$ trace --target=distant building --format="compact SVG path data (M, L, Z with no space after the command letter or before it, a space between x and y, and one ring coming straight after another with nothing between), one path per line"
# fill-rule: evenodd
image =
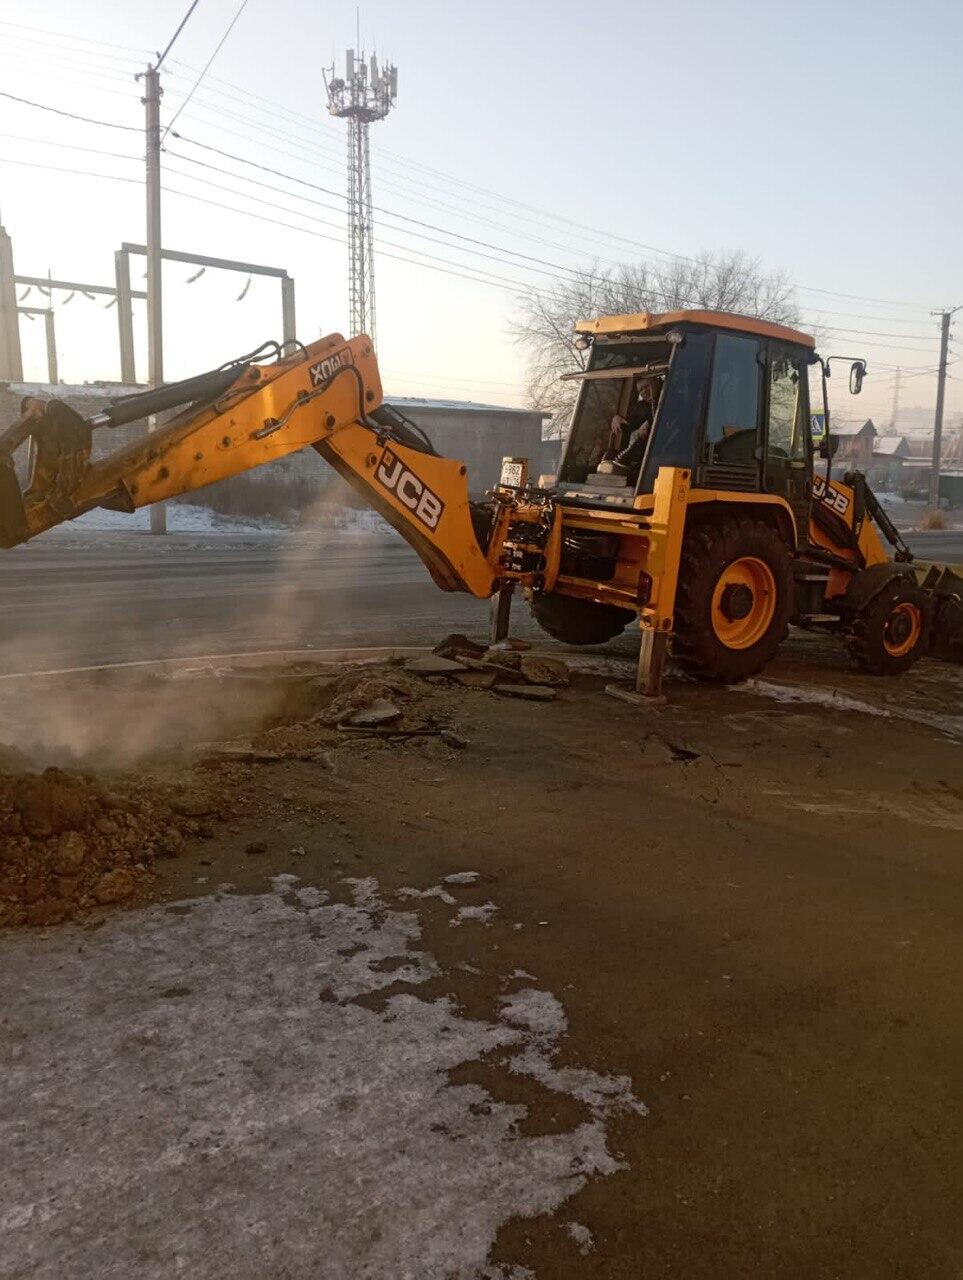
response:
M867 472L872 464L877 430L871 419L867 419L862 425L850 424L834 426L831 419L830 439L834 447L833 461L851 468Z
M900 489L903 460L910 455L906 438L898 435L877 435L873 441L873 455L866 469L866 475L872 487L882 490L896 490Z
M479 497L498 482L503 455L529 458L531 482L536 483L541 470L542 425L552 415L536 410L462 401L385 396L385 400L423 429L439 455L465 462L472 497ZM359 506L364 504L310 447L251 472L219 482L197 492L191 501L234 513L258 515L305 507L316 501ZM140 391L144 387L107 383L77 385L0 382L0 426L19 418L21 399L26 395L61 398L86 418L104 407L112 398ZM99 430L94 433L92 459L97 460L146 435L146 421L142 420L113 430ZM16 460L22 483L27 452L24 445Z
M386 396L384 400L423 428L437 451L444 456L462 461L466 464L472 496L480 496L499 481L502 456L520 456L528 459L530 480L536 484L541 467L542 426L552 415L540 410L477 403L465 401Z

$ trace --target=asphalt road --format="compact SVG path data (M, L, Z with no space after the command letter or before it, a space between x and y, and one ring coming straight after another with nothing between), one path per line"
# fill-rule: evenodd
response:
M97 533L78 539L54 536L0 555L0 673L129 661L294 648L432 643L448 630L485 627L488 603L439 591L407 544L354 537L331 542L312 535L171 535L161 543L147 534Z
M437 590L414 553L403 543L349 536L335 540L315 534L172 534L162 541L144 533L57 533L0 555L0 674L106 663L281 649L426 643L454 629L478 631L487 625L487 603ZM912 535L909 542L921 558L963 562L963 530ZM516 604L515 632L525 634L533 627L524 604Z

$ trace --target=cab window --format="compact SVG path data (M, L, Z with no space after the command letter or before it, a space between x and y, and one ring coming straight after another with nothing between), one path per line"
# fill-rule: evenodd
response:
M705 431L705 460L710 463L746 464L755 462L759 422L761 367L759 360L760 343L754 338L721 333L716 335L709 404Z
M800 394L800 375L797 359L788 353L775 348L770 353L769 378L767 451L771 458L786 458L798 460L807 458L805 428L801 415L803 400Z

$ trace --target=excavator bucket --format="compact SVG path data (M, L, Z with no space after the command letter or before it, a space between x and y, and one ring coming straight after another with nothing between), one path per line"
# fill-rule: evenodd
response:
M23 499L20 487L12 462L0 457L0 547L11 548L26 540L29 536Z
M913 566L921 586L932 595L934 602L934 617L930 649L931 655L948 661L963 662L963 565L945 565L915 561Z

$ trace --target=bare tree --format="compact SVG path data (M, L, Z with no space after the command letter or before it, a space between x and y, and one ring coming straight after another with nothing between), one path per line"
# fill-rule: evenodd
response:
M782 271L763 271L759 261L738 251L720 253L702 252L693 258L676 258L664 263L642 263L606 270L595 264L567 280L562 280L528 297L511 328L518 343L525 348L529 359L527 393L532 406L553 413L555 432L566 430L577 391L577 384L559 381L561 374L585 367L587 353L575 348L573 328L577 320L608 314L695 309L732 311L790 325L800 322L793 285Z

